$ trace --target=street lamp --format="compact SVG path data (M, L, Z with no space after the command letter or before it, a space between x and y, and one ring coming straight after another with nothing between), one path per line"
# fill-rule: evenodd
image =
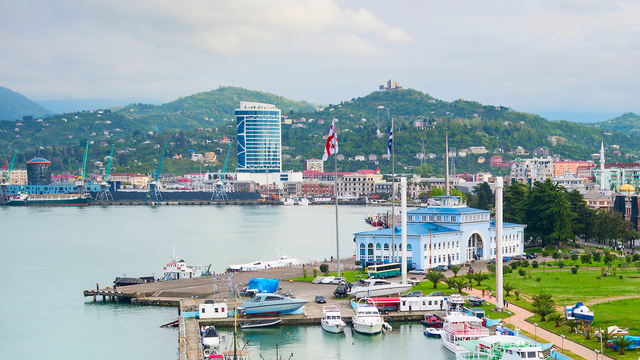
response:
M507 313L509 316L507 318L509 326L510 324L510 317L512 314L511 312L507 311Z
M601 352L597 349L594 349L594 350L596 354L596 360L598 359L598 354Z
M432 268L432 230L434 229L430 228L429 227L430 240L429 255L430 253L429 260L429 272L431 272Z
M562 353L564 353L564 348L563 343L566 336L563 334L561 334L562 342L561 349L562 347Z
M534 329L534 338L537 343L537 330L538 324L536 323L534 323L535 328Z

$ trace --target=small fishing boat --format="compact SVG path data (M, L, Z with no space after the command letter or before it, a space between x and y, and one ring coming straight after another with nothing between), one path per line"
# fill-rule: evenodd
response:
M213 325L209 326L202 326L201 331L202 345L206 348L215 348L219 346L220 342L220 336L218 332Z
M471 295L468 295L468 300L472 305L477 306L481 306L484 304L485 300L485 299Z
M251 322L247 322L240 324L240 328L243 329L257 328L264 327L273 326L279 324L282 320L282 318L275 318L277 319L259 320L253 321Z
M424 335L428 336L429 337L440 338L444 330L443 329L435 328L426 328L424 331Z
M323 317L321 321L321 325L324 330L328 332L335 333L341 333L346 325L346 323L342 320L340 311L336 305L330 305L326 306L323 306Z
M438 328L442 327L442 321L438 319L435 315L434 315L430 313L424 315L424 319L420 322L427 327Z

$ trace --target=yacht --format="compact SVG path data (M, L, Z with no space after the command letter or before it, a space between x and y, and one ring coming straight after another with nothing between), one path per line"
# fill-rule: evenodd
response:
M271 313L284 314L293 313L299 310L306 305L307 300L288 297L279 294L267 293L257 293L253 299L244 300L242 304L242 309L245 314L258 314Z
M377 309L374 305L358 302L354 311L354 315L352 317L352 324L355 331L364 334L376 334L381 332L384 322Z
M565 310L565 316L568 320L577 319L582 321L593 322L594 316L594 312L592 311L586 306L579 301L575 306L571 307L572 306L567 306Z
M261 260L250 263L244 264L233 265L229 265L228 270L230 272L249 271L266 270L274 268L292 266L296 265L300 265L301 263L298 259L290 258L287 255L278 253L278 257L277 260L269 261Z
M454 293L447 297L446 299L448 307L453 310L457 310L465 304L465 301L460 294Z
M353 295L357 298L391 295L397 295L408 291L413 286L410 284L401 284L392 282L387 280L377 279L367 279L365 280L361 280L362 285L355 285L348 293L349 295Z
M338 333L342 332L346 324L341 318L341 314L339 308L335 305L329 305L327 306L323 306L323 317L321 321L322 328L326 331L333 333Z
M443 324L442 341L444 346L449 350L455 353L468 350L459 344L460 341L467 340L477 340L491 335L488 329L482 326L482 320L474 316L470 316L459 312L450 312L445 316Z
M461 344L466 350L456 353L456 360L463 360L492 359L497 360L520 360L525 358L532 359L547 359L543 352L543 348L538 344L517 336L494 335L475 340L471 340L461 341Z

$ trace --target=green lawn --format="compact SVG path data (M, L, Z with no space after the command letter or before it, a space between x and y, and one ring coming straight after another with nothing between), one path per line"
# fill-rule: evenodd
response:
M588 307L594 311L594 328L605 328L609 326L616 325L620 327L629 327L630 335L635 336L640 335L640 317L636 314L640 314L640 299L627 299L592 305ZM569 333L569 329L565 326L555 327L555 323L550 321L546 322L541 322L539 316L536 315L526 320L531 323L536 323L540 326L554 332L563 333L567 338L580 343L593 349L600 349L600 342L593 337L589 340L585 340L585 336L581 334ZM626 355L620 356L617 351L610 349L605 349L605 354L618 359L628 360L637 359L640 354L640 350L636 349L632 350L626 350Z
M560 306L564 302L569 305L579 301L585 302L591 299L598 298L633 295L640 294L640 274L634 270L625 270L622 281L618 276L602 277L599 269L587 271L581 268L576 275L568 269L556 269L552 271L532 271L525 278L518 275L517 271L505 275L504 283L513 283L525 294L533 295L542 292L550 292ZM495 279L492 275L486 283L490 286L495 283ZM618 271L617 275L622 275L622 271ZM535 281L539 276L541 282Z

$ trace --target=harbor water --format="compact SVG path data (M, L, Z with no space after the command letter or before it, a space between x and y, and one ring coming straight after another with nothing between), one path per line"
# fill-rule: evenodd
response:
M188 263L221 272L230 264L275 259L278 252L304 261L321 260L336 255L334 205L301 207L265 206L173 206L151 207L116 206L75 208L0 208L0 255L4 268L0 283L0 303L4 308L0 316L0 353L3 359L20 359L28 357L55 359L163 359L174 360L178 358L178 330L159 327L177 319L177 309L169 307L134 306L125 304L93 302L91 298L83 298L82 290L112 285L116 276L161 276L162 268L170 259L174 242L177 256ZM350 359L357 357L379 359L405 355L418 357L428 352L438 358L453 358L438 341L424 338L420 324L399 325L389 334L371 337L348 333L343 335L324 334L319 326L281 327L256 331L247 335L252 358L258 359L261 352L266 359L275 356L276 342L282 354L294 353L294 358ZM386 210L361 206L340 206L340 252L342 259L354 255L353 233L373 229L363 221L369 213Z

